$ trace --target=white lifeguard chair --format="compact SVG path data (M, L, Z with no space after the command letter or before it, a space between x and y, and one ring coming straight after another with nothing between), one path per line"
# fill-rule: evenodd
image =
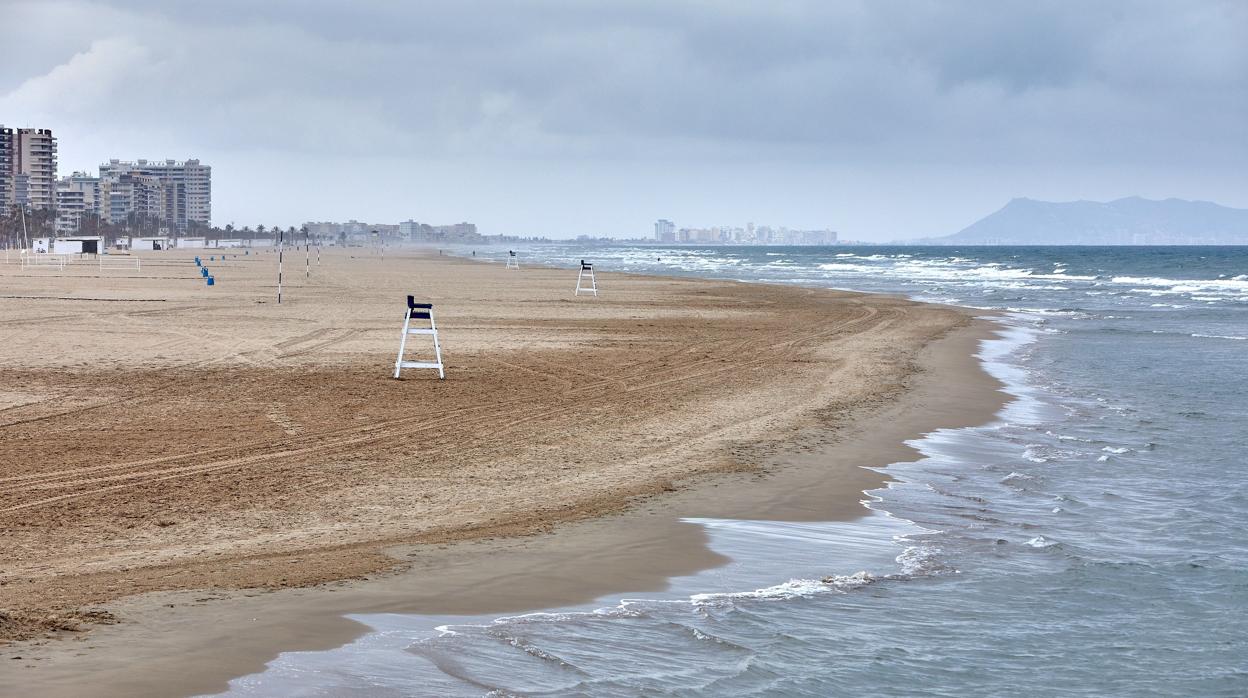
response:
M440 379L445 379L444 368L440 351L440 345L432 305L428 303L416 303L413 296L409 295L407 299L407 310L403 327L403 332L395 368L394 379L400 378L401 370L406 368L429 369L437 369ZM414 334L421 335L432 335L436 360L432 362L424 361L405 361L404 356L407 337ZM428 320L429 327L412 327L412 320Z
M583 291L591 293L597 298L598 294L596 284L596 278L594 272L593 265L581 259L576 289L574 295L577 296ZM590 282L590 286L586 287L583 285L583 281L587 276Z
M518 262L518 258L515 251L509 251L509 255L506 262L506 269L515 269L519 270L520 267Z

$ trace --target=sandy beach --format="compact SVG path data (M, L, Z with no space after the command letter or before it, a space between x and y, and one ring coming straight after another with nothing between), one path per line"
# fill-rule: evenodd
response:
M880 485L884 476L859 466L885 465L912 456L902 441L935 428L984 423L1001 404L996 386L971 358L977 342L991 330L960 309L830 290L600 273L601 298L572 297L575 269L515 269L428 254L329 249L305 280L302 252L288 256L283 301L276 305L274 252L248 254L199 251L218 282L207 288L187 252L147 253L137 272L76 262L60 273L0 264L0 632L7 641L0 679L33 693L72 695L89 679L101 695L177 695L221 690L230 677L255 671L281 650L334 646L361 631L341 614L374 610L455 613L500 612L587 600L616 589L662 588L666 578L722 562L683 516L727 515L812 520L858 516L861 490ZM391 377L407 293L435 304L447 366L445 382L428 370Z

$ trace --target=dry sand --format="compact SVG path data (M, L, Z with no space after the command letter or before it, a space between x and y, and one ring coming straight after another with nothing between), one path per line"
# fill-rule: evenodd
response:
M206 288L186 253L147 253L140 272L73 264L62 273L0 265L0 605L0 629L12 640L75 625L83 612L121 620L72 642L25 641L7 649L0 680L41 693L72 695L90 681L95 693L162 695L220 690L229 677L258 669L279 650L333 646L361 630L340 614L376 610L452 613L500 612L583 601L611 591L661 589L667 577L718 564L697 527L678 522L681 515L825 519L859 514L858 493L883 479L860 465L884 465L910 456L901 441L936 427L982 423L996 410L995 388L969 357L983 329L962 310L834 291L601 273L602 298L572 298L575 271L500 266L414 254L381 256L357 250L329 252L305 282L301 258L288 267L283 304L274 304L272 252L208 261L219 285ZM448 367L446 382L423 370L390 379L406 292L435 303ZM369 575L372 582L291 589ZM556 536L514 538L569 523Z

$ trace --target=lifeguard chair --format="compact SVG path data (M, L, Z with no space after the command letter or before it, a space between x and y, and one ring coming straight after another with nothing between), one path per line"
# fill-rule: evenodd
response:
M597 298L598 294L596 284L596 278L594 272L593 265L582 259L580 262L580 270L578 274L577 286L574 295L577 296L583 291L591 293ZM590 282L590 286L587 287L583 285L583 281L586 277Z
M506 262L506 269L515 269L519 270L520 267L518 262L518 258L515 251L509 251L509 255Z
M394 378L398 379L402 369L436 369L439 374L439 379L444 379L444 367L441 356L440 347L432 305L428 303L416 303L413 296L407 295L407 308L398 356L395 368ZM436 361L431 362L425 361L405 361L404 356L407 338L412 334L419 335L432 335ZM428 327L413 327L413 320L428 320Z

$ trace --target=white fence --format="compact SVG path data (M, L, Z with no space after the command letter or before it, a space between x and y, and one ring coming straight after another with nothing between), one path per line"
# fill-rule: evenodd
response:
M107 254L99 256L99 266L100 270L118 269L130 269L137 270L141 269L141 258L135 255L128 255Z
M46 253L24 252L21 256L21 266L23 269L30 268L54 268L58 270L63 270L65 266L69 261L69 255Z

